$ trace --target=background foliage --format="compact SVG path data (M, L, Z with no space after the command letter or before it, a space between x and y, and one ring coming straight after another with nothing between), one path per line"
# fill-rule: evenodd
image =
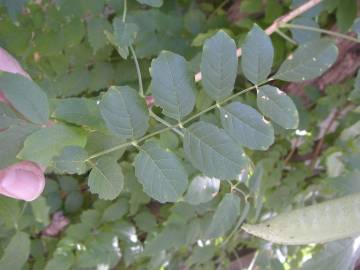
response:
M325 84L303 84L320 76L334 64L338 55L337 41L332 35L325 37L319 32L288 26L270 38L262 31L277 18L300 5L306 1L247 0L237 1L145 0L127 1L126 12L123 0L0 0L0 46L14 54L33 79L34 83L18 75L3 73L0 77L0 86L21 116L0 103L0 127L6 129L0 133L0 167L4 168L20 159L31 160L48 167L45 191L41 197L29 204L0 196L0 269L230 269L246 269L252 260L251 269L353 269L357 257L358 243L351 238L323 245L281 246L251 236L239 229L243 222L256 223L278 213L360 191L360 124L359 119L360 75L349 74L341 82ZM306 27L334 29L344 33L352 29L354 40L360 32L356 0L326 0L290 23ZM287 91L294 83L302 86L301 92ZM193 77L201 70L202 82L195 83ZM240 62L236 56L236 47L242 47ZM327 214L335 219L338 213L334 211ZM52 124L44 127L50 118Z

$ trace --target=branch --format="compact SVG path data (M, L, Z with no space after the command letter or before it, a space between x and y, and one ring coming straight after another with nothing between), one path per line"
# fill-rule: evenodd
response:
M285 15L280 17L273 22L265 31L266 34L270 36L272 34L278 30L282 24L286 23L292 20L320 3L323 0L309 0L309 1L295 9ZM197 82L201 80L202 79L201 72L200 72L195 75L195 81ZM237 48L237 57L241 57L241 48Z

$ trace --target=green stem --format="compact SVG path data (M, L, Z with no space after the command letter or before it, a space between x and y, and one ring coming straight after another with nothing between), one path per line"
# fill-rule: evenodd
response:
M167 127L149 134L135 141L125 143L100 152L95 154L94 154L86 159L87 161L112 152L131 145L137 144L147 139L167 131L178 127L182 128L182 126L198 117L215 108L233 99L234 98L252 90L257 88L257 86L252 86L239 92L234 94L231 96L213 105L194 115L183 122L180 122L176 124L167 126ZM259 84L259 86L267 83L273 80L272 78L271 78L266 81L262 83Z
M358 43L360 43L360 40L357 39L348 35L347 35L332 31L318 28L308 26L293 24L284 23L279 27L284 28L297 29L309 31L317 32L344 39L352 41Z
M158 116L151 110L149 110L150 116L152 117L159 122L166 126L170 128L176 133L182 137L184 137L184 136L183 132L182 132L175 127L171 127L173 126L165 120Z
M297 42L293 39L280 30L278 28L275 32L278 34L287 41L291 43L292 44L297 45Z
M139 92L140 96L144 98L145 97L144 94L142 79L141 71L140 68L138 60L134 49L132 45L129 46L129 47L134 60L134 62L136 67L137 77L138 75Z
M127 13L127 0L122 0L124 1L123 12L122 21L125 22Z

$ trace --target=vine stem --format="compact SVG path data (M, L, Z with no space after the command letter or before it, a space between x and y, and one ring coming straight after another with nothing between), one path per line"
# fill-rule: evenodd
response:
M183 132L179 130L175 127L172 127L172 125L157 115L151 110L149 110L149 112L150 116L157 120L157 121L170 128L176 133L182 137L184 137L184 136Z
M292 20L320 3L323 0L310 0L305 3L297 8L291 11L287 14L276 19L264 32L268 35L272 35L276 30L280 28L280 26ZM202 79L201 72L200 72L195 75L195 81L197 82L201 80ZM241 48L237 48L237 57L241 57Z
M339 38L348 40L352 41L356 43L360 43L360 40L357 39L348 35L324 29L317 28L303 25L292 24L286 23L284 23L279 27L283 28L298 29L302 30L309 31L317 32L325 34Z
M138 60L134 49L132 45L129 46L135 65L138 79L139 89L139 95L143 98L145 98L144 91L143 87L142 78L141 72Z
M132 145L136 145L146 140L147 139L160 134L164 132L168 131L174 128L183 128L183 124L184 125L190 122L200 116L213 109L217 107L220 108L220 106L236 97L246 93L256 88L259 87L254 85L234 94L224 99L192 116L186 120L182 122L172 125L168 123L167 127L151 133L137 140L132 141L124 143L100 152L94 154L88 157L85 161L87 161L112 152ZM266 81L262 83L258 85L260 86L274 80L271 78Z
M297 42L293 39L287 35L279 29L278 30L277 28L276 33L286 40L287 41L291 43L292 44L297 45Z
M127 0L124 0L123 12L122 21L125 22L127 13Z

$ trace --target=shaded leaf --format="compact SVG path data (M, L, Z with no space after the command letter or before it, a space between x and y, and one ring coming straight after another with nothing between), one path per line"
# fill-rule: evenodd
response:
M68 146L64 148L59 156L54 158L54 167L62 173L75 174L82 174L86 172L86 165L85 161L88 156L87 152L82 148L78 146Z
M11 239L8 245L5 249L2 257L0 261L0 269L21 270L25 264L29 256L30 252L30 240L29 235L23 232L18 231Z
M163 0L137 0L139 3L148 5L153 7L157 7L157 8L162 6L163 4Z
M94 53L95 52L102 48L106 45L107 40L104 32L107 31L111 31L111 25L107 19L106 18L102 18L96 17L97 18L92 18L87 24L87 34L89 41L90 44L93 49Z
M240 198L236 195L232 193L227 193L224 197L218 206L216 210L209 226L205 234L205 239L217 238L224 235L234 226L240 215Z

